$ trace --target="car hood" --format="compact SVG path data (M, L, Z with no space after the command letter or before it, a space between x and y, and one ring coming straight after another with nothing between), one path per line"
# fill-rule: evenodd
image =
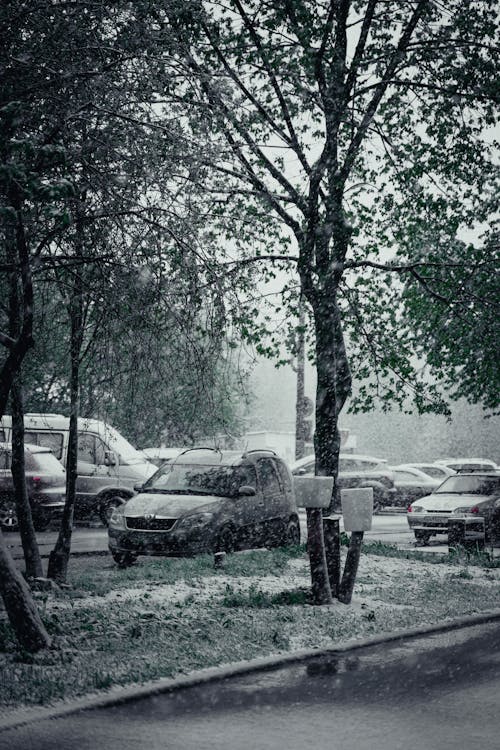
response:
M444 494L439 493L430 495L414 502L413 505L421 507L427 510L434 510L451 511L461 507L471 507L487 500L489 496L474 494Z
M217 496L197 495L170 495L159 493L140 493L128 501L124 507L124 515L134 517L143 516L147 514L152 514L156 516L170 518L177 518L183 515L195 512L212 509L215 505L219 504L223 498Z

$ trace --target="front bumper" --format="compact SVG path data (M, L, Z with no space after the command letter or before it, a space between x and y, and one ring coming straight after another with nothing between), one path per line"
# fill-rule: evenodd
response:
M428 513L424 514L412 513L407 515L407 519L409 526L412 531L426 531L434 533L448 533L448 521L454 517L451 513Z
M130 552L138 555L155 556L170 556L174 557L193 556L201 553L213 551L214 541L211 534L206 538L194 537L170 531L139 531L127 529L116 529L108 526L108 547L111 552Z

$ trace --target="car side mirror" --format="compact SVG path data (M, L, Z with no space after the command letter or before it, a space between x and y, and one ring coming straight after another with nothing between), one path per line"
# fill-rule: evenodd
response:
M256 491L255 487L248 485L241 485L238 491L238 496L254 496L256 495Z
M301 468L300 468L294 472L294 475L299 476L304 476L307 472L307 470L303 467Z
M114 466L118 465L118 456L115 452L111 451L106 451L104 457L104 465L109 466Z
M143 484L139 483L137 484L135 484L133 488L135 492L139 493L140 492L141 492L143 488Z

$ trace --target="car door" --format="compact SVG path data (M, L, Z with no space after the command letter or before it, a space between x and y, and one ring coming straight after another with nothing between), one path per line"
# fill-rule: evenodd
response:
M257 472L262 495L262 501L255 510L259 517L257 520L260 531L261 541L265 544L268 539L272 539L275 535L280 533L282 521L280 510L283 491L276 466L272 459L265 457L257 460Z
M76 489L77 495L77 506L74 513L78 517L84 515L92 509L95 497L105 486L116 485L113 467L106 466L104 462L105 458L106 446L100 437L94 434L82 431L78 436L77 483Z

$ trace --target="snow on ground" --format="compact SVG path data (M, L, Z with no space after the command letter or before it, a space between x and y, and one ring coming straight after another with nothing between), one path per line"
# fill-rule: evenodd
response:
M247 576L240 577L225 575L220 571L212 576L199 577L189 582L181 581L171 584L144 583L139 587L122 588L112 591L101 597L65 598L49 599L46 604L47 609L101 607L112 603L143 599L147 595L148 606L159 604L173 604L185 602L202 603L221 597L228 591L240 593L256 590L270 594L310 587L310 573L308 561L305 557L301 559L290 560L287 571L279 575ZM485 570L471 566L462 568L444 563L439 565L416 560L399 559L373 555L361 555L352 604L353 609L369 607L373 609L388 606L369 594L392 586L396 577L407 575L409 581L421 581L430 576L441 581L451 574L457 575L461 570L467 570L468 578L484 580L486 575L491 580L500 580L500 569Z

